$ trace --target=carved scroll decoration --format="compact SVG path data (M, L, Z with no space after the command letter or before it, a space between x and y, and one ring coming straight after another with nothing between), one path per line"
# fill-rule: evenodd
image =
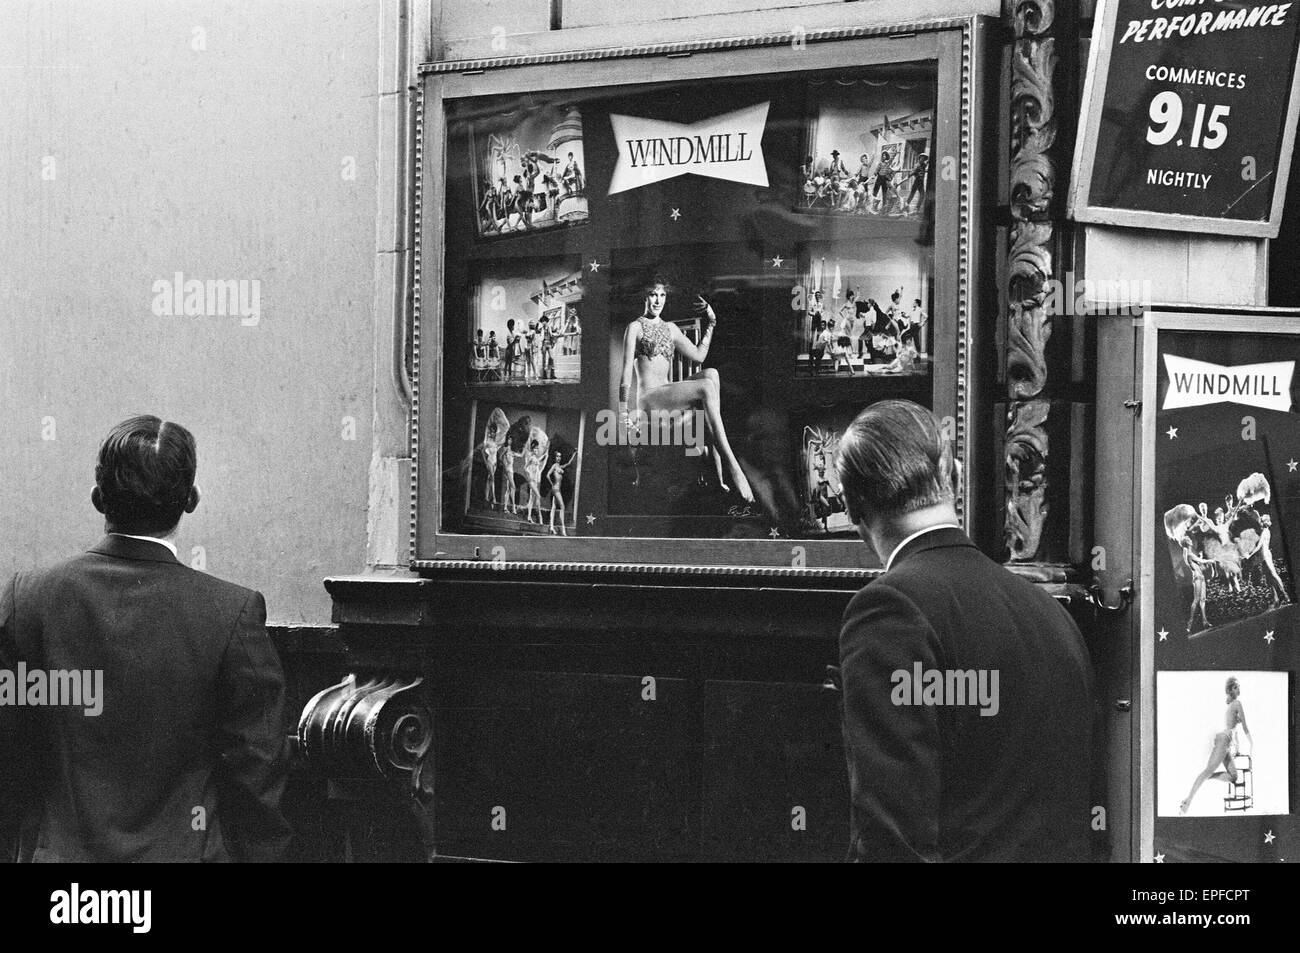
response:
M1006 286L1008 329L1006 369L1009 405L1005 454L1006 542L1013 560L1032 560L1038 556L1047 513L1048 401L1041 398L1047 386L1046 346L1051 333L1051 316L1046 308L1047 282L1053 275L1054 226L1050 218L1057 184L1057 161L1052 151L1057 135L1054 87L1058 58L1051 33L1056 17L1054 0L1005 0L1004 17L1016 35L1012 49L1010 103L1011 110L1009 188L1011 220Z

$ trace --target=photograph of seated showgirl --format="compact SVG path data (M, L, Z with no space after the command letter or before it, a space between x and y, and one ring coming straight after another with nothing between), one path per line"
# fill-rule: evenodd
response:
M1294 602L1291 573L1286 563L1278 526L1269 511L1273 495L1272 485L1262 473L1252 472L1245 476L1210 509L1207 501L1179 502L1163 511L1163 524L1173 571L1187 598L1188 612L1184 628L1189 636L1200 635L1216 627L1260 616Z
M795 377L816 379L878 376L923 377L931 372L930 282L928 260L917 253L915 246L887 241L869 241L856 244L852 258L815 242L801 253L799 279L792 299L795 345Z
M1186 814L1202 784L1212 778L1225 781L1232 787L1240 780L1236 760L1239 756L1249 763L1254 745L1246 719L1244 706L1241 700L1239 680L1233 675L1225 682L1226 706L1224 713L1224 728L1215 733L1211 755L1206 767L1196 777L1186 798L1180 803L1179 810L1181 814ZM1243 750L1240 746L1237 735L1239 727L1249 747ZM1249 796L1243 794L1241 799L1245 800ZM1225 810L1229 809L1225 800Z
M496 406L476 401L471 422L471 451L461 468L465 487L464 526L494 533L568 536L576 533L576 512L580 481L581 458L580 449L584 423L577 411L560 411L514 406Z
M719 302L724 318L701 290L687 291L681 304L673 300L678 290L666 273L654 272L639 283L639 312L611 337L617 372L617 409L621 432L638 433L669 417L682 420L672 446L632 445L641 442L634 437L615 456L622 464L611 467L611 480L631 512L682 513L684 508L706 515L748 515L757 513L750 481L729 440L723 409L724 387L721 372L710 360L719 320L738 320Z
M1157 749L1158 815L1165 817L1223 817L1289 812L1288 778L1287 677L1285 672L1159 671L1157 678Z

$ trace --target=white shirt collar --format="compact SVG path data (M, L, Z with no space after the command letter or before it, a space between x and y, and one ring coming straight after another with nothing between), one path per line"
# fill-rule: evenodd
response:
M120 533L110 533L109 535L117 536L161 544L170 550L173 556L178 558L178 553L176 545L169 540L150 536L143 536Z
M885 564L885 571L889 571L900 550L911 541L926 533L941 529L948 528L962 529L959 525L954 523L943 523L926 527L913 533L905 538L894 548Z

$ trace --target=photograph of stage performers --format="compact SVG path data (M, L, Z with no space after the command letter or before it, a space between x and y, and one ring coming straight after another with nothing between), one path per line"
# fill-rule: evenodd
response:
M497 533L547 535L570 535L575 531L576 504L581 455L578 447L583 425L578 413L517 406L476 403L466 486L468 490L464 511L467 525Z
M585 183L582 118L576 107L546 106L517 111L502 120L480 122L474 132L475 189L480 238L529 232L587 221L588 214Z
M810 91L816 106L805 132L804 160L801 164L795 207L803 211L906 220L923 218L931 185L931 147L934 117L932 85L921 83L869 83L864 80L810 83Z
M813 244L800 256L801 284L808 305L802 313L796 308L796 377L828 378L870 375L899 376L924 375L930 373L929 338L929 315L923 303L930 296L929 277L913 249L882 240L857 244L854 258L841 257L836 246Z
M583 294L582 272L577 259L524 259L495 263L471 284L469 329L471 341L467 384L525 386L554 383L567 385L581 381L581 327L579 316Z
M1227 490L1223 498L1212 505L1205 500L1179 502L1163 511L1163 524L1174 576L1183 588L1187 606L1185 631L1191 636L1225 624L1256 617L1294 602L1291 574L1282 557L1284 551L1275 533L1274 517L1270 513L1273 490L1267 478L1261 472L1251 472Z

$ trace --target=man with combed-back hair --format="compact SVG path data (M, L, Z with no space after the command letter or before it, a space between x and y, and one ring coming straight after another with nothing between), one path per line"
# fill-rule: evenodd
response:
M961 529L955 507L962 480L960 467L931 412L909 401L893 400L871 405L856 418L842 437L836 463L848 514L886 571L856 594L845 611L840 639L844 739L850 780L851 832L849 859L857 861L1063 861L1088 859L1090 760L1093 724L1090 661L1077 626L1056 599L984 556ZM983 697L969 698L976 683L994 690Z
M263 595L192 569L177 559L175 542L181 517L198 506L196 441L184 426L141 415L114 427L100 447L91 501L105 519L106 536L86 553L46 569L19 573L0 586L0 670L33 669L102 673L102 710L94 714L76 706L0 707L0 844L8 861L252 861L277 859L290 835L279 805L287 773L282 670L266 629Z

